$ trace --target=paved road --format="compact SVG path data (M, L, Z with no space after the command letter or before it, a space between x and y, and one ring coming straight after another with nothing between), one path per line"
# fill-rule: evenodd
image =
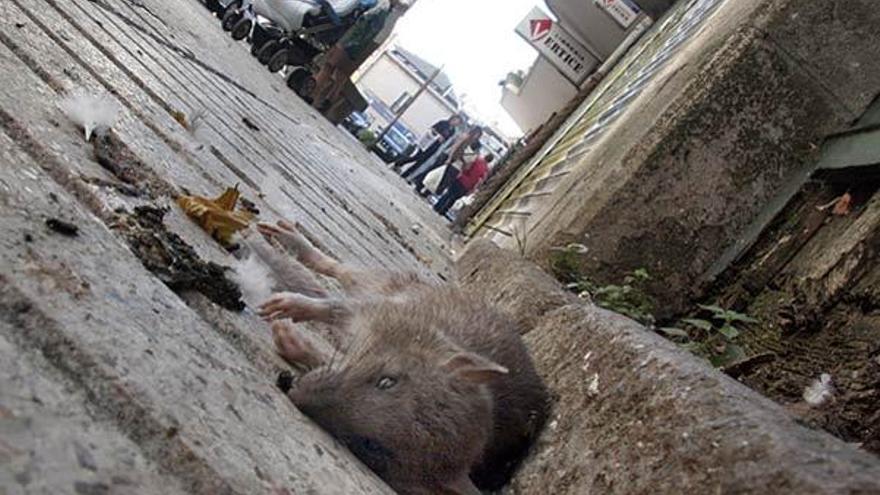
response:
M59 108L59 101L76 90L104 95L121 108L116 130L134 172L155 190L170 187L213 196L229 185L240 184L243 196L255 202L264 219L293 216L317 242L339 259L385 268L415 270L434 278L450 276L448 228L432 211L347 134L329 124L249 56L247 46L233 42L195 0L3 0L0 5L0 364L0 493L239 493L388 493L388 489L322 432L305 420L273 385L278 371L285 368L274 352L267 327L250 312L227 312L199 294L177 294L151 274L132 251L175 239L146 233L131 241L132 225L120 226L121 212L145 205L171 207L164 225L193 247L201 258L229 266L236 260L172 205L170 197L131 197L96 160L93 148ZM78 236L65 237L45 224L57 217L78 227ZM179 120L202 114L201 124L190 131Z

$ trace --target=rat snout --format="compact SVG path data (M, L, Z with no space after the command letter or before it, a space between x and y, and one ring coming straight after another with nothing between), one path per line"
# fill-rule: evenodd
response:
M291 391L290 397L297 409L324 430L333 436L339 439L340 434L344 429L342 419L338 417L339 413L339 406L331 401L316 397L303 394L298 391Z
M319 381L311 380L307 374L288 392L288 396L299 410L330 433L335 433L334 424L338 422L335 418L339 411L340 407L339 401L335 398L336 386L335 380L324 379Z
M316 421L321 417L326 416L328 411L331 409L331 405L328 401L314 395L305 390L300 387L297 387L289 391L288 395L294 404L302 413Z

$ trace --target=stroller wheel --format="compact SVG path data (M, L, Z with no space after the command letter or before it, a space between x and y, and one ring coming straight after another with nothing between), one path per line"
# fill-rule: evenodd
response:
M230 4L222 14L221 22L221 26L224 31L231 31L233 27L243 16L238 12L239 5L240 6L239 2L234 2Z
M240 40L245 39L250 33L252 25L252 21L250 19L242 18L233 26L231 33L232 38L237 41Z
M284 68L287 64L288 58L288 50L283 48L274 53L268 61L267 65L270 72L274 73L278 72Z
M257 54L257 58L260 63L265 65L269 63L272 58L276 53L279 49L279 43L273 40L265 43L262 47L258 49Z
M310 72L302 67L293 71L288 78L287 83L288 87L308 102L311 103L311 98L316 88L316 81Z

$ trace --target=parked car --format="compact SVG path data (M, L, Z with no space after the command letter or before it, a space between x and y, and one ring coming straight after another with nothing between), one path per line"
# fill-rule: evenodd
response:
M416 139L413 133L411 132L402 125L398 123L391 127L391 128L375 146L375 151L384 162L390 163L414 151Z
M353 135L357 137L362 130L370 127L371 123L367 116L360 112L354 111L342 121L342 126Z

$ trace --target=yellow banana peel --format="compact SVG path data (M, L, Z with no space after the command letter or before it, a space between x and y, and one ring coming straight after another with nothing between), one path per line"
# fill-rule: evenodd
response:
M235 211L235 207L240 196L237 186L233 188L228 188L217 198L213 199L197 196L180 196L177 201L179 206L208 233L219 242L224 245L229 245L234 234L239 231L246 229L256 215L245 211Z

